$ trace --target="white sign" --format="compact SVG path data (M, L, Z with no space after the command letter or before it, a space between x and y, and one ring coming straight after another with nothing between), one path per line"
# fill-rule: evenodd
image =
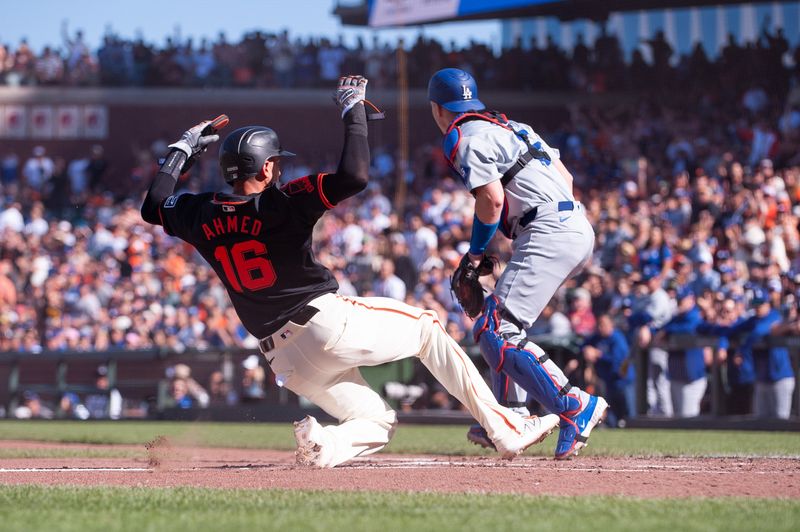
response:
M82 124L83 134L85 138L105 139L108 134L108 111L106 107L101 105L86 105L83 110L83 117Z
M58 139L73 139L79 137L80 129L80 110L78 106L74 105L66 105L57 107L55 123L55 134Z
M5 107L5 112L3 118L3 133L6 138L11 138L18 139L25 138L27 129L27 110L25 106L15 105L9 105Z
M52 106L33 106L30 115L30 137L36 139L49 139L53 137L54 130L53 117L54 114Z
M397 26L429 21L433 21L451 18L457 16L460 0L374 0L369 17L369 25L373 27L392 26Z

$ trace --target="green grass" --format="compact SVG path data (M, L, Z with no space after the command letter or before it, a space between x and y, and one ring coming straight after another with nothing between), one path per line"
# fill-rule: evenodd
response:
M787 500L760 500L754 505L751 500L734 498L645 500L616 497L569 498L482 494L385 493L269 490L220 490L189 488L164 489L9 486L0 488L0 530L114 531L177 530L315 530L319 531L432 530L439 532L473 530L669 530L727 531L744 530L795 530L800 518L800 502Z
M215 447L262 448L289 450L294 448L291 424L255 423L87 422L39 421L0 421L0 439L16 439L41 441L109 444L143 444L159 435L165 435L178 444ZM800 434L785 432L749 432L625 429L621 430L600 429L592 433L591 444L584 453L600 456L765 456L794 457L800 455ZM400 425L386 452L410 454L486 455L493 454L466 442L466 426ZM543 443L529 450L526 454L549 456L555 444L555 433Z
M52 458L146 458L146 454L143 449L139 452L133 450L117 449L72 449L68 448L54 449L8 448L0 448L0 460L5 459L27 459Z

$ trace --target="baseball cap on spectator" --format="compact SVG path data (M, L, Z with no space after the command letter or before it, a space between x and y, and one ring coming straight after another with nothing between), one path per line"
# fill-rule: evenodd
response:
M188 365L181 363L174 365L173 371L174 369L173 374L175 378L188 379L191 375L191 370Z
M112 326L114 329L123 331L129 329L133 324L131 318L127 316L117 316L113 321Z
M711 252L707 249L702 249L698 254L697 258L698 262L706 264L713 264L714 261Z
M604 276L606 272L603 268L597 265L592 265L587 268L586 272L588 275L592 275L600 277Z
M762 244L766 240L766 236L763 230L759 226L755 224L751 224L744 232L743 237L746 243L752 247L756 247Z
M773 162L770 158L765 158L760 161L760 167L763 168L773 168Z
M258 367L259 363L259 359L257 355L251 355L243 360L242 365L245 369L252 370Z
M722 264L719 268L720 273L724 274L733 273L734 271L734 267L728 264Z
M33 147L33 155L37 157L41 157L45 155L46 151L44 147L40 145Z
M591 296L590 292L586 289L581 287L577 287L573 292L573 300L591 300Z
M758 306L762 304L767 303L769 300L767 292L760 288L755 288L752 293L750 301L751 306Z
M105 365L99 365L96 369L95 374L97 377L106 376L108 375L108 367Z
M62 399L66 399L69 401L70 405L76 405L80 403L80 399L79 399L78 395L72 392L66 392L62 397Z
M24 401L30 401L37 400L39 399L39 395L35 392L31 390L25 390L22 395Z

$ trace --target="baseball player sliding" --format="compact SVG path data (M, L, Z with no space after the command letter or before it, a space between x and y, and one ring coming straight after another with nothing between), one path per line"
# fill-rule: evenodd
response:
M341 78L335 96L345 127L344 145L338 169L334 174L319 173L299 178L281 188L277 186L282 158L294 155L283 149L274 130L256 125L235 130L223 141L218 158L225 181L233 187L233 193L173 194L177 178L218 136L215 132L221 122L203 122L186 131L171 148L142 205L142 218L193 245L220 277L243 324L258 339L278 383L315 403L341 423L324 428L310 415L295 424L297 463L331 468L353 458L377 452L387 444L397 424L396 414L366 383L357 369L416 356L486 429L489 438L504 457L510 459L547 436L560 422L555 415L525 418L499 405L466 354L446 333L434 312L422 310L388 298L342 297L336 294L338 286L331 272L315 261L311 248L312 227L327 210L366 187L370 160L366 111L364 105L367 80L357 75Z
M527 392L548 410L560 416L560 431L555 453L556 459L569 458L585 445L591 431L602 420L608 405L602 397L596 397L570 385L562 371L539 346L529 340L525 332L534 322L562 283L579 272L591 257L594 244L594 231L572 191L573 178L560 160L558 151L551 148L528 125L508 120L503 114L486 110L479 98L475 79L462 69L448 68L434 73L427 88L433 119L444 135L443 148L449 163L475 197L475 212L469 250L453 277L453 288L466 313L476 319L473 331L485 359L493 372L493 389L500 403L527 415ZM492 273L493 260L485 256L485 250L498 228L513 241L513 254L492 295L485 301L478 277ZM486 446L492 446L483 429L474 426L467 435L471 441Z

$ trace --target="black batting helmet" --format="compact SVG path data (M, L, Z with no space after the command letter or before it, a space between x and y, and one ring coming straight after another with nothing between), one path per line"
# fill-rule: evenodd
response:
M257 175L268 158L279 156L294 156L295 154L281 148L278 137L274 130L261 126L247 126L235 130L226 137L220 148L219 157L219 163L225 180L229 185L240 179L246 179Z

